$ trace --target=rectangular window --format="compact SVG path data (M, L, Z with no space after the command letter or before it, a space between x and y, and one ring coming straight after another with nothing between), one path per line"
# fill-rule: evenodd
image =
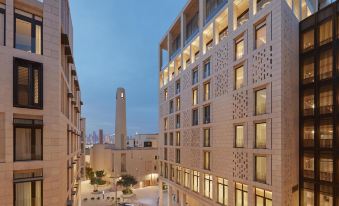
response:
M16 9L15 10L15 23L14 42L15 48L29 52L38 54L42 54L42 18L26 12Z
M264 156L256 156L255 159L255 180L259 182L266 183L266 173L267 167L266 162L266 157Z
M42 109L43 105L42 101L43 87L42 82L43 84L43 75L42 64L21 59L17 58L14 58L14 106L19 107L31 108Z
M194 84L198 83L198 69L194 69L192 73L192 85L196 85Z
M263 45L266 44L267 40L267 38L266 23L264 22L256 26L255 31L255 48L259 48Z
M204 101L206 101L210 100L210 82L208 82L204 84Z
M0 3L0 44L5 45L6 45L5 35L6 31L5 25L6 7L5 5Z
M193 111L192 109L192 126L194 126L198 125L198 121L199 123L198 118L198 109L194 109Z
M204 110L203 108L204 112L204 124L207 124L211 122L210 113L211 113L210 110L210 105L206 105L208 106L204 106Z
M180 149L176 149L176 163L180 163Z
M182 168L178 166L176 169L176 182L179 184L181 184L182 174Z
M256 99L255 104L256 108L255 109L255 114L257 115L261 115L266 113L266 101L267 97L266 93L266 89L262 89L255 92L255 101Z
M169 103L169 112L170 114L174 112L174 104L172 99Z
M209 60L205 62L204 65L203 74L203 78L206 78L210 76L211 70L211 65Z
M313 154L304 154L303 161L303 174L304 178L309 178L313 179L314 177L314 158Z
M211 199L213 198L213 195L212 190L213 186L212 181L213 183L213 179L212 175L206 174L204 176L204 196Z
M190 187L190 169L185 169L184 174L184 186L188 188Z
M170 133L170 146L173 146L174 140L173 133Z
M176 94L179 94L180 92L180 80L176 81Z
M242 66L235 69L235 88L236 90L242 88L244 83L244 66Z
M242 125L239 125L235 126L235 147L238 148L243 148L244 146L244 126Z
M272 192L265 190L257 188L256 189L256 193L255 198L256 206L272 206L273 202L272 204Z
M164 118L164 130L167 130L168 128L168 119L166 118Z
M240 59L244 56L244 39L245 38L241 37L236 40L235 41L235 60L239 60Z
M210 141L211 143L210 138L210 128L206 128L208 129L204 129L204 145L202 146L206 147L210 147L211 146Z
M323 23L319 26L319 44L322 45L326 44L327 43L332 41L332 33L333 35L332 26L332 19L330 19Z
M314 93L313 89L307 89L309 90L305 90L303 96L303 115L306 116L310 116L314 115L315 104L314 103Z
M314 185L310 185L308 186L309 183L304 183L304 188L302 192L302 201L303 205L315 205L314 202L315 204L314 200L315 198L314 191Z
M180 146L181 144L181 137L180 132L176 132L176 146Z
M228 180L222 178L218 178L217 185L218 183L217 190L217 202L221 204L226 206L227 204L228 206Z
M334 181L333 180L333 159L329 157L321 157L320 160L320 180L330 182Z
M302 51L304 52L314 49L314 31L313 29L308 31L303 32L302 37Z
M206 170L210 170L210 154L211 156L210 152L206 151L204 151L204 167L202 167Z
M264 149L265 149L267 145L266 134L266 123L256 123L255 126L255 148Z
M193 105L197 105L198 103L198 89L196 88L194 89L193 89L192 93L193 97L192 95Z
M244 184L238 183L236 183L235 194L235 205L238 206L248 206L248 186Z
M167 148L164 148L164 160L167 160Z
M321 80L325 79L332 78L333 59L332 50L328 50L324 52L322 52L320 53L319 64L319 79Z
M303 146L307 148L308 147L314 147L314 132L315 134L314 126L314 122L311 120L304 122L303 131Z
M176 127L177 129L180 128L180 114L177 114L176 117Z
M164 136L164 145L167 145L168 144L168 140L167 133L165 133Z
M303 61L302 65L303 73L303 83L305 84L309 83L313 83L314 81L314 61L313 57L309 58L308 58L304 60Z
M42 155L43 141L42 137L43 131L43 125L42 120L19 119L14 119L14 161L23 161L38 160L42 160Z
M333 112L333 91L331 86L320 87L319 102L319 103L320 109L319 107L320 114L329 114Z
M332 148L333 146L333 133L334 129L333 128L333 124L331 119L327 119L329 120L320 120L319 132L320 138L319 142L320 148Z
M200 188L199 190L200 186L200 172L194 170L193 173L193 183L192 187L194 188L192 188L194 192L199 192Z
M43 178L42 169L35 169L37 170L32 170L14 171L13 177L14 191L14 205L17 206L29 205L32 206L42 206L43 202L43 192L42 188L43 182Z
M167 101L168 99L168 90L166 89L164 89L164 101Z
M180 102L180 97L177 97L176 100L176 111L180 111L180 105L181 107Z

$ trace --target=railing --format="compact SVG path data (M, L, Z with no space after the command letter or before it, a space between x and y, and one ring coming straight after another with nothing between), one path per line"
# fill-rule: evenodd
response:
M319 74L319 78L320 80L332 78L332 71L326 71L328 72L324 72Z
M320 114L329 114L333 112L333 105L327 105L325 106L320 106L319 108Z
M206 25L223 7L225 5L228 3L228 0L223 0L223 1L209 12L205 19L204 24Z
M323 148L332 148L333 146L333 139L320 139L320 147Z
M304 169L303 174L304 177L310 178L314 178L314 171L312 170L308 170Z
M304 116L313 116L314 114L314 108L305 108L303 111Z
M306 147L314 147L314 139L304 139L303 142L303 146Z
M333 173L331 172L321 172L320 170L320 180L331 182L333 181Z
M178 47L175 51L171 53L170 57L170 61L171 60L179 53L181 49Z
M186 38L185 43L185 45L189 43L199 32L199 28L198 27Z
M312 76L310 77L304 77L303 82L303 84L307 84L315 82L314 81L314 77Z

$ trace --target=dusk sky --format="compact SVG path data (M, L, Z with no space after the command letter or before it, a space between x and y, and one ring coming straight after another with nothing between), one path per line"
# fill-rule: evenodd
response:
M74 52L84 105L82 114L87 120L87 132L91 132L100 128L104 128L104 134L114 134L115 110L115 92L118 87L126 88L127 104L127 127L129 135L136 133L151 133L158 132L158 45L167 30L185 4L187 0L101 0L94 4L90 0L70 1L74 32Z

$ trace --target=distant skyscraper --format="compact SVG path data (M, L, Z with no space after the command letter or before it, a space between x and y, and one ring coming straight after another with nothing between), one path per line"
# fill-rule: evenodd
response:
M99 129L99 144L103 144L104 143L103 138L103 129Z
M126 100L125 89L123 88L118 88L116 94L116 112L115 131L115 147L118 149L125 149L126 147Z

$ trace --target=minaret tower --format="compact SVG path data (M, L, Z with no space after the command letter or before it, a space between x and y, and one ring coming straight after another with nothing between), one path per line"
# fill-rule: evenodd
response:
M118 88L116 94L116 111L115 130L115 148L118 149L126 149L126 123L126 98L125 89L123 88Z

